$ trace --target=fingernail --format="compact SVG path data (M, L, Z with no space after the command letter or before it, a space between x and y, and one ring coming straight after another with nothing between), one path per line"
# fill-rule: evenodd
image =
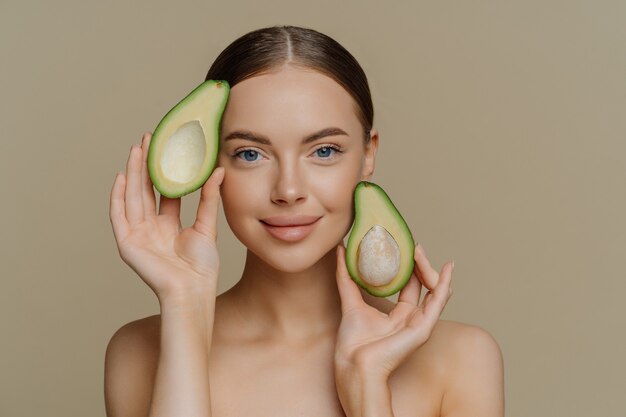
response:
M455 264L453 260L451 266L452 270L454 270Z

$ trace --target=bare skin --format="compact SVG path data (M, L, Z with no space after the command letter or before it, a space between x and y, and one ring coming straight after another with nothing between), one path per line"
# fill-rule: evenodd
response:
M261 415L284 416L344 416L336 391L332 368L334 337L330 334L306 344L264 341L245 341L246 337L230 334L226 336L214 334L210 373L213 416L238 416ZM504 416L503 379L497 361L488 356L498 354L497 348L489 335L480 328L453 321L439 320L430 339L393 374L390 383L394 416L470 416L473 410L486 410L485 416ZM134 361L134 375L128 381L126 400L134 402L132 407L142 412L127 415L147 415L158 357L160 326L160 315L155 315L126 324L125 332L129 332L127 344L138 348L127 360ZM470 352L461 350L472 341L475 345L478 363L471 364ZM464 386L456 387L457 393L452 391L459 373L468 372L462 379ZM215 320L225 323L219 318L224 314L219 297ZM389 311L394 304L385 300L386 308L382 311ZM479 363L485 364L484 370L475 370Z
M141 230L143 212L146 219L156 210L144 163L151 135L144 135L141 152L130 153L126 179L117 180L112 193L112 222L122 257L154 291L161 304L161 314L130 322L115 333L106 352L105 395L108 417L158 415L259 416L502 416L504 412L502 355L496 342L483 328L437 319L451 295L450 284L452 265L449 261L438 273L430 264L421 245L415 248L416 268L397 304L368 295L347 278L341 242L352 224L352 191L358 181L372 177L379 137L373 128L371 145L364 147L351 96L330 78L311 71L287 67L278 72L253 77L234 86L222 122L222 138L241 130L265 136L272 144L262 144L240 137L220 143L219 167L204 186L196 224L178 241L186 253L174 262L168 252L129 250L157 240L156 236L133 240L130 229ZM239 240L248 248L244 273L235 287L216 298L218 262L214 245L216 234L215 222L218 201L223 202L227 222ZM297 242L284 242L268 234L258 220L282 214L303 214L321 216L312 234ZM299 139L332 125L346 132L302 144ZM159 218L179 216L180 200L161 199ZM343 150L329 157L317 152L330 143ZM132 189L140 196L132 210ZM423 300L420 294L423 286L429 291Z

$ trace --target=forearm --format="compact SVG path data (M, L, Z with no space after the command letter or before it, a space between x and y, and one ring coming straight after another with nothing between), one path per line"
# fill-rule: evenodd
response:
M211 417L209 381L209 357L214 315L214 297L198 297L181 302L161 301L161 329L160 352L149 417Z
M369 375L366 372L355 370L339 372L339 376L336 380L337 389L342 406L347 417L394 417L391 404L391 393L388 384L387 376Z

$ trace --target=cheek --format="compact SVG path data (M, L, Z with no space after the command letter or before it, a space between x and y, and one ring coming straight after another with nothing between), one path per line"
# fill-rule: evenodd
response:
M229 223L249 217L254 208L260 206L260 202L265 194L262 184L254 182L254 179L244 175L240 175L234 170L230 171L226 170L225 177L220 189L220 193L224 211L227 216ZM242 216L243 212L247 216Z
M321 203L329 213L338 214L342 215L344 221L348 221L351 217L353 213L353 195L354 189L360 180L359 173L352 169L347 169L343 172L334 172L327 175L318 175L311 186L314 187L314 194L319 198Z
M250 178L238 176L233 171L226 174L225 178L220 190L223 209L226 221L234 236L247 247L253 246L254 242L250 242L250 230L254 230L257 215L261 217L262 213L254 212L256 207L262 207L260 198L263 188L258 184L255 186L251 184Z

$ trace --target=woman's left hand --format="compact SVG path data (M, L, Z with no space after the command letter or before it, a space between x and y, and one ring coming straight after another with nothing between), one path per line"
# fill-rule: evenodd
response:
M360 378L365 375L378 380L386 381L390 374L412 353L428 340L439 317L452 293L450 284L453 262L446 263L440 273L433 269L420 245L414 248L415 267L409 281L401 291L396 306L387 315L365 302L357 285L350 277L345 264L345 247L341 243L337 249L337 265L336 278L341 299L342 317L337 336L335 352L335 377L339 387L348 386L357 374ZM430 290L419 305L422 284Z

